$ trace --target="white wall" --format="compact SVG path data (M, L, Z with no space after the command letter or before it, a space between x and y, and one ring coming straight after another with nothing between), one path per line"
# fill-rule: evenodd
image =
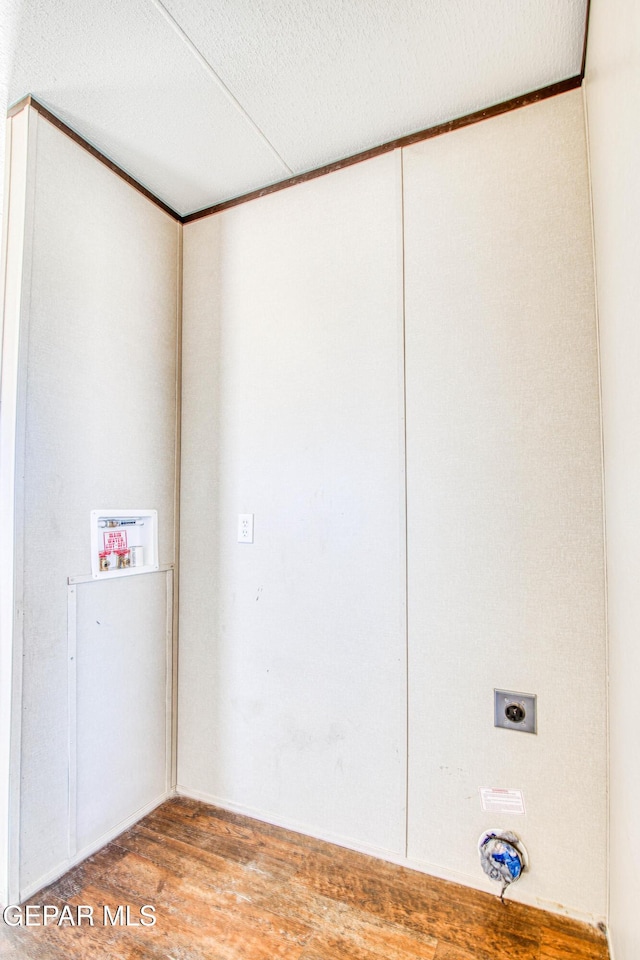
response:
M26 356L20 349L19 319L28 290L29 260L24 256L28 198L31 212L31 190L27 187L33 178L34 157L28 155L30 114L24 112L7 123L7 164L5 170L4 198L7 206L3 220L1 281L2 287L2 354L0 408L0 904L8 903L10 885L9 862L18 863L18 830L9 831L16 818L16 803L10 796L10 784L19 782L20 735L19 710L14 710L14 669L16 676L15 691L20 687L19 653L14 657L13 643L14 627L14 594L21 568L14 551L14 530L16 515L21 515L24 429L23 425L24 391Z
M178 789L325 836L402 854L405 846L406 670L402 384L402 291L400 157L391 154L184 227L184 289L179 750ZM255 544L236 543L238 513L255 513Z
M31 109L27 164L27 211L23 254L24 292L18 315L7 316L7 325L20 330L19 433L17 442L25 460L18 474L22 500L16 510L15 656L21 665L22 702L16 701L14 722L21 723L20 781L13 784L14 817L19 803L19 891L24 894L60 870L80 847L167 792L167 629L169 574L150 574L156 585L124 580L78 586L77 615L78 674L83 684L99 670L101 688L120 718L118 731L101 723L103 705L76 698L70 654L67 577L90 573L89 513L92 508L156 508L160 515L160 563L174 560L177 289L180 226ZM99 756L103 773L119 786L107 810L102 780L92 779L86 765ZM73 821L75 789L84 806L84 820ZM72 715L77 708L83 724L76 741ZM139 679L133 691L127 669ZM79 768L72 762L77 747Z
M479 832L497 821L480 813L478 786L521 787L527 803L526 818L500 818L521 834L531 853L531 871L512 895L599 920L606 912L603 546L597 360L587 174L581 95L575 92L407 149L395 152L185 227L179 790L486 888L474 848ZM26 368L19 418L25 461L24 504L18 504L18 606L24 610L23 759L20 801L21 890L34 889L69 857L69 727L66 576L89 571L88 513L97 506L159 508L161 562L173 561L177 278L180 228L31 110L31 130L26 168L26 227L20 363ZM85 584L77 596L78 638L81 684L76 710L92 709L104 737L119 722L111 782L85 740L87 766L77 772L79 847L160 796L166 787L166 584ZM492 690L496 685L539 694L539 735L533 738L492 728ZM255 544L236 543L237 514L255 513ZM405 517L404 307L406 311L408 511ZM150 677L143 696L129 686L128 662ZM405 518L408 523L409 659L407 649ZM151 757L138 747L137 733L154 743ZM113 781L130 791L104 800Z
M587 161L581 92L576 91L405 149L405 262L406 268L410 750L409 789L409 856L436 872L456 872L472 881L477 874L475 843L482 831L497 825L513 829L524 839L532 866L512 895L546 906L558 903L578 915L600 919L606 915L606 774L604 573L598 372ZM538 735L534 736L493 728L493 687L538 695ZM526 816L483 813L478 800L480 786L523 789Z
M185 227L184 382L182 505L179 790L260 816L394 856L424 869L489 889L477 859L477 836L497 821L520 832L532 855L531 871L512 895L599 921L606 913L605 631L600 431L590 212L581 94L576 92L407 149L404 169L409 499L409 818L405 821L405 705L402 378L399 154L386 156ZM537 693L540 733L534 737L493 729L493 686ZM527 805L526 818L481 813L479 786L522 788ZM242 511L256 514L255 545L236 544L236 517Z
M640 557L637 546L640 535L638 493L640 486L640 328L637 309L640 302L640 272L637 265L640 242L640 9L635 0L592 1L586 80L601 352L610 644L611 858L610 927L616 960L635 960L640 954L640 925L637 918L640 894L640 753L638 749L640 646L638 639L640 620Z

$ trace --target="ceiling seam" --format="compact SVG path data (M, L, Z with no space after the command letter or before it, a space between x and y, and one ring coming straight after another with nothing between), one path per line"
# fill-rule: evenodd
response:
M294 174L293 170L286 162L265 134L230 90L212 66L160 0L150 0L150 2L177 34L195 58L210 76L227 99L244 117L271 152L290 174Z

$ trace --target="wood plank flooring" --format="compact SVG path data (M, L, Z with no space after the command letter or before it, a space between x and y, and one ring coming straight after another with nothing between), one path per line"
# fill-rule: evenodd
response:
M593 928L515 903L502 905L498 898L190 800L171 799L29 902L32 925L12 926L0 922L0 957L18 960L302 960L605 960L608 956L604 936ZM80 913L81 925L57 924L61 915L77 920ZM48 905L48 925L43 924L43 905Z

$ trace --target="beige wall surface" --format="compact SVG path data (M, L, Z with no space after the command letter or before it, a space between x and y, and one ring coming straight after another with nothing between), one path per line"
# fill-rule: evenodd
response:
M606 914L606 764L604 578L598 371L589 198L582 100L579 90L405 150L409 648L409 856L433 868L477 876L475 843L483 830L498 826L514 830L523 839L532 864L512 895L543 905L557 904L595 920ZM493 691L495 687L538 696L538 732L536 736L493 728ZM525 816L481 812L479 787L514 788L524 791Z
M89 849L117 826L169 790L167 771L167 643L167 594L172 574L161 573L79 584L76 588L78 633L75 656L76 668L76 734L75 845L79 852Z
M531 868L513 896L599 921L606 914L606 776L604 578L599 402L590 215L582 100L578 91L404 151L404 266L406 275L409 651L409 816L404 822L403 541L397 526L403 502L397 225L397 154L190 225L185 231L185 294L179 789L315 833L383 850L425 869L493 890L479 867L476 843L481 830L498 825L517 830L530 850ZM535 737L493 729L493 686L538 694L540 731ZM481 786L523 789L525 817L481 813ZM256 514L256 544L236 544L237 513Z
M637 917L640 898L640 753L638 749L640 649L638 638L640 619L640 556L637 545L640 538L640 513L638 502L640 487L640 274L638 263L640 238L640 8L635 0L592 1L586 80L601 353L610 645L611 857L610 928L616 960L635 960L640 954L640 924Z
M606 791L604 579L599 400L590 215L582 98L577 91L257 200L185 227L178 785L183 792L488 889L475 849L481 830L502 825L521 834L532 865L512 896L598 920L606 915ZM24 584L23 787L21 798L21 889L55 872L69 854L69 724L66 577L90 572L88 511L97 507L149 507L160 512L160 562L174 560L176 309L181 228L33 113L23 303L25 523L16 554ZM104 766L91 757L91 720L78 750L87 763L76 779L80 845L165 788L166 675L166 588L114 581L95 593L84 583L78 596L78 712L90 710L103 738L115 720L122 745L140 733L154 742L153 757L123 748L111 768L125 791L109 799ZM538 694L538 736L495 730L491 714L494 686ZM524 817L481 813L478 788L522 788L527 808ZM236 542L240 513L255 514L254 544ZM127 662L150 682L139 697L131 688ZM121 698L127 716L112 712Z
M389 155L184 227L184 288L179 749L178 789L315 833L403 854L406 746L406 689L404 585L404 492L402 442L402 289L400 177L399 155ZM238 513L255 513L255 543L239 545L236 536Z
M91 572L89 513L94 508L156 508L160 515L160 563L174 561L177 277L180 229L173 221L33 111L29 153L33 162L30 219L23 258L31 265L20 319L23 364L24 502L16 521L16 547L22 585L15 608L23 609L20 802L20 892L36 888L44 878L64 866L69 855L75 771L69 761L75 703L68 650L67 577ZM129 662L142 687L138 699L118 674L118 657L105 661L102 681L129 720L129 733L147 730L140 712L148 706L150 682L159 706L161 733L148 753L134 749L126 769L147 784L147 803L166 790L166 655L158 668L140 669L137 641L148 642L128 617L130 636ZM111 734L90 711L85 713L83 731L108 766ZM99 640L82 611L95 609L88 603L78 610L77 642L86 659L92 647L100 657ZM156 627L156 644L165 651L167 598L163 586L148 617ZM127 585L120 580L111 582L112 618ZM118 635L107 621L103 643L114 642ZM104 802L95 792L83 795L86 804ZM122 811L116 802L112 812L115 826ZM145 782L145 763L156 771ZM130 789L122 776L122 790Z

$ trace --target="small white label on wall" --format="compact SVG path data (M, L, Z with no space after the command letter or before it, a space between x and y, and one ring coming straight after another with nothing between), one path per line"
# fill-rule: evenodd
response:
M486 812L499 812L520 815L525 815L525 807L523 791L515 789L505 789L481 787L480 790L482 810Z

